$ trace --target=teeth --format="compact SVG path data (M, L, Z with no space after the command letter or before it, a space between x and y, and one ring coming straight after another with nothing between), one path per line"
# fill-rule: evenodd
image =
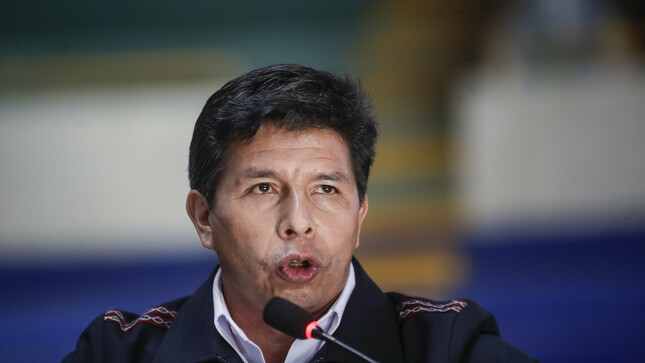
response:
M300 268L305 267L309 265L307 261L293 261L289 263L288 266L292 268Z

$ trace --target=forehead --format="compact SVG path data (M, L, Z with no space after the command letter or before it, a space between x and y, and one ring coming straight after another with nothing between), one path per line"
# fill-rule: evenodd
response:
M317 153L326 154L341 157L346 160L349 160L349 156L345 141L337 132L329 129L314 128L296 131L292 131L272 125L264 125L258 131L250 140L234 142L231 148L231 159L265 153L274 152L304 151L310 153Z
M355 185L355 179L345 141L338 133L332 130L316 128L297 131L291 131L271 125L263 125L252 139L233 143L231 147L226 166L218 182L219 187L229 183L236 184L250 175L259 175L264 174L290 178L298 176L302 177L319 175L335 175L339 178Z

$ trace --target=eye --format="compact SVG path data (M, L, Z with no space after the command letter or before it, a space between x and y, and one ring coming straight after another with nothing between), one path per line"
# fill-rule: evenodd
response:
M252 188L252 192L258 194L265 194L271 192L273 188L272 187L269 183L259 183Z
M321 185L317 187L315 191L316 193L327 194L332 194L337 192L337 190L335 187L328 185Z

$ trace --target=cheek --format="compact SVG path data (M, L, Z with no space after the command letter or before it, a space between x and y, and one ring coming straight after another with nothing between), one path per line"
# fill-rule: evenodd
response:
M332 257L340 259L344 261L347 257L352 255L355 249L359 230L356 216L340 215L334 215L333 219L327 223L327 234L329 237L330 248L333 250Z
M259 223L259 219L251 213L230 213L228 214L218 214L215 218L215 227L213 232L215 244L215 249L222 263L244 269L250 274L256 274L265 269L266 264L263 260L268 253L270 235L272 228L265 223Z
M232 208L229 206L223 206L220 211L215 214L215 226L214 231L220 240L234 243L235 244L243 244L257 240L261 232L263 225L259 216L254 215L253 208Z

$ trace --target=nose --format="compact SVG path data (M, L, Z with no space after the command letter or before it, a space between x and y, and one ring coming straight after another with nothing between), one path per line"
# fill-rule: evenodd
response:
M314 226L313 221L311 218L310 211L305 198L292 191L283 201L282 206L282 215L278 227L278 233L283 240L290 240L298 238L310 238L314 236Z

